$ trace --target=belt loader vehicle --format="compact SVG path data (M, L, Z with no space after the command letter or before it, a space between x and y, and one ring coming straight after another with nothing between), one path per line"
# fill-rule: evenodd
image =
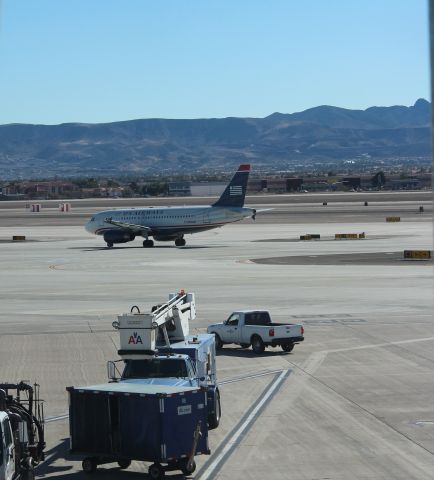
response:
M272 323L270 315L268 311L253 310L240 310L232 313L225 322L208 325L207 332L215 335L216 341L216 348L221 349L223 345L232 343L241 345L243 348L247 348L251 345L254 352L258 354L263 353L266 346L270 346L274 347L279 346L286 352L291 352L296 344L304 340L304 327L299 324L289 324Z
M130 313L119 316L112 326L120 333L119 361L107 363L109 383L83 387L69 387L71 453L85 455L82 465L84 472L93 473L99 464L117 462L121 468L128 468L132 460L153 462L148 471L151 479L161 479L166 471L180 470L185 474L191 474L195 469L194 455L209 454L208 430L218 426L220 419L220 396L216 381L215 348L214 334L189 335L189 321L195 318L195 295L182 291L178 294L171 294L167 303L153 308L152 313L143 314L135 305ZM122 374L118 368L119 362L123 364Z
M45 443L44 438L44 424L42 402L39 397L39 385L32 386L20 381L18 384L0 383L0 480L34 480L34 467L44 458Z

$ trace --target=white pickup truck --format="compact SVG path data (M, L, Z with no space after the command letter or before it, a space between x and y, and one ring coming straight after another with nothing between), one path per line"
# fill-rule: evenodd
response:
M259 354L263 352L266 346L270 346L274 347L279 346L286 352L291 352L295 344L304 340L304 329L302 325L298 324L288 324L272 323L269 312L256 310L240 310L232 313L226 321L222 323L210 324L206 331L215 335L216 348L221 349L224 344L239 344L242 348L247 348L251 345L254 352Z

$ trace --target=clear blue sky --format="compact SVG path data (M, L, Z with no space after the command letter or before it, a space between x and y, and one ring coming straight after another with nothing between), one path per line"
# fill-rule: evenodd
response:
M97 0L0 0L0 124L16 122L52 124L71 121L100 122L154 117L171 118L194 118L240 116L264 117L276 111L290 113L323 104L352 108L366 108L373 105L412 105L419 96L429 99L428 0Z

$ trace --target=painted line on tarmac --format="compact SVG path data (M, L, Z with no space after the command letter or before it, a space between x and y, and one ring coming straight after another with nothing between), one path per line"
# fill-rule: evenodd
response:
M239 423L228 436L230 438L222 440L221 445L225 445L221 449L217 449L215 458L205 464L195 477L198 480L205 480L215 478L215 474L220 470L223 464L242 440L242 436L248 431L265 407L274 396L280 386L286 378L290 375L291 370L286 369L281 371L266 389L265 393L256 404L252 406L250 410L246 413Z
M274 375L282 373L282 369L278 369L276 370L268 370L256 373L224 379L218 382L219 385L223 385L251 379L269 375Z
M348 352L360 350L379 348L386 347L403 345L416 343L423 342L433 341L434 337L433 336L427 337L397 341L387 342L375 344L371 344L358 346L335 349L324 350L322 351L328 354L333 353Z
M69 418L69 414L62 414L64 415L55 416L46 418L44 421L44 423L48 423L56 421L63 420Z

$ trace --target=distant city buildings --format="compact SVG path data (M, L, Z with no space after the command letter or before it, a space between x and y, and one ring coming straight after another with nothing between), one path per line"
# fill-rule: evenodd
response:
M11 198L22 199L71 198L75 198L80 192L79 187L73 183L62 181L20 181L16 182L5 182L0 188L1 196Z
M0 183L0 200L33 199L109 198L126 197L172 196L217 197L223 192L227 182L205 181L201 182L179 181L166 182L159 177L158 181L118 181L104 179L98 180L93 179L82 181L77 180L67 181L60 180L46 181L14 181ZM258 178L250 178L248 185L248 194L270 193L275 194L303 192L343 191L392 190L414 190L431 189L432 185L431 173L385 173L379 171L373 174L351 175L339 175L332 172L326 175L309 174L301 176L270 175Z

